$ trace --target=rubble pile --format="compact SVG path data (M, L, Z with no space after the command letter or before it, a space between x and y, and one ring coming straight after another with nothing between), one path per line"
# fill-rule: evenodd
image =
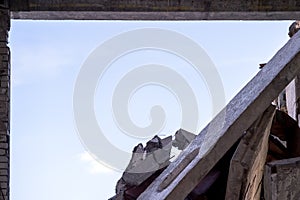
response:
M255 166L260 162L263 165L279 160L292 158L300 156L300 140L300 129L296 121L280 110L273 111L271 123L262 119L258 120L245 134L223 157L189 194L184 200L232 199L236 199L234 189L242 184L247 184L253 187L249 181L246 176L250 176L240 172L237 168L240 168L246 171L256 170ZM134 147L131 160L116 186L116 195L109 200L136 200L147 188L168 166L172 157L171 152L172 148L176 148L183 151L196 136L180 128L176 133L174 139L170 136L163 139L157 136L147 142L145 148L141 143ZM268 132L259 138L256 134L261 131L257 128L262 126L262 122L269 123L270 128L264 129ZM259 190L257 199L263 199L264 189L260 186L256 186L253 191ZM244 195L240 196L241 199L255 199L254 194L244 191ZM250 159L249 148L251 155L260 152L261 159ZM262 172L251 172L256 175L260 173L261 179L259 184L263 186ZM263 149L263 144L267 149L264 155L259 148ZM267 138L265 145L263 137ZM240 167L241 163L244 166Z

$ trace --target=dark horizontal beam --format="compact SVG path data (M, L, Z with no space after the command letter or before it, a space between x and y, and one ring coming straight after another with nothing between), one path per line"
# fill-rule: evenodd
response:
M210 12L229 12L238 11L242 12L257 11L261 12L280 11L298 11L300 6L300 0L294 0L285 1L279 0L254 0L250 1L232 0L11 0L10 7L12 11L120 11L131 11L142 12L149 11L147 12L159 11L164 12L177 11Z
M11 0L9 6L12 13L12 17L16 19L108 19L125 19L158 20L190 20L213 19L242 19L265 20L294 19L299 18L300 14L300 0L294 0L285 1L281 0L253 0L249 1L233 0L145 0L42 0Z
M44 20L289 20L300 19L300 12L111 12L101 11L97 12L93 11L89 12L75 11L29 11L25 12L24 11L20 12L11 12L11 19L21 19Z

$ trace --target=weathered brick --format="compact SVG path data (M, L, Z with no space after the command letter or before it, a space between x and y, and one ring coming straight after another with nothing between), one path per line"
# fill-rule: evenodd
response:
M9 135L10 133L9 134L10 128L8 125L8 122L2 121L4 124L6 128L6 130L2 131L0 131L0 134L3 133L3 135ZM6 120L8 120L7 118ZM8 141L9 141L9 140L8 139Z
M3 131L9 130L8 129L8 125L7 127L8 123L8 119L9 120L7 115L8 113L9 112L5 113L0 113L0 122L1 120L4 125L5 125L6 129L6 130Z
M0 169L8 169L9 167L8 163L7 162L5 163L0 163ZM1 151L1 150L0 149L0 151Z
M0 149L8 149L8 143L0 143ZM1 155L0 157L0 163L1 161Z
M5 135L0 135L0 142L7 142L7 136Z
M2 113L7 111L8 110L9 110L8 104L9 104L7 100L3 101L4 100L0 100L0 112L2 112ZM7 95L0 95L0 98L2 96L3 97L7 97Z
M0 101L9 101L9 97L6 95L0 95ZM1 112L1 111L0 110L0 112Z
M0 121L0 131L7 131L7 128L6 125L2 121ZM5 138L5 139L7 139ZM6 137L6 136L5 136ZM5 141L6 141L6 140Z
M1 86L3 88L8 88L9 86L9 82L5 80L1 80L1 79L0 77L1 83L0 87Z
M7 189L8 188L8 184L5 182L1 183L0 182L0 187L3 189ZM1 171L1 170L0 169L0 171Z
M7 128L4 130L0 130L0 134L1 136L5 136L9 135L9 134L7 130Z
M1 81L9 81L10 77L9 79L9 76L5 75L1 75L0 77Z
M7 16L9 13L8 9L2 9L1 8L0 13L2 16L3 17L1 21L0 19L0 25L2 28L6 28L10 25L9 23L8 16Z
M8 55L0 55L0 60L3 61L9 61L10 56Z
M8 41L8 33L10 26L10 19L9 10L7 9L8 5L8 0L3 0L5 1L0 1L0 185L1 189L0 200L9 200L9 152L10 116L10 50L8 46L7 47Z
M8 47L1 47L0 50L0 54L4 54L8 55L10 52Z
M8 182L8 176L0 176L0 182Z
M3 127L2 130L5 130L3 131L7 130L7 126L8 118L7 119L8 115L7 117L8 113L9 112L0 112L0 117L1 115L0 120L0 122L1 120L4 125L5 129Z
M4 111L0 112L0 119L5 125L5 127L7 127L5 123L7 123L8 118L7 120L8 114L9 113L7 109L4 109Z
M4 106L2 106L4 107L0 106L0 116L6 116L8 112L9 108ZM8 103L6 102L8 102L6 98L6 100L1 100L1 95L0 98L0 102ZM3 105L5 104L0 104Z
M9 75L10 74L8 69L4 69L6 68L2 67L5 66L7 67L7 64L6 62L2 62L2 64L4 66L1 66L1 63L0 66L0 75Z
M7 125L8 123L8 119L9 121L8 116L8 112L4 113L0 113L0 122L1 120L3 124L4 122L5 127L9 128L8 127Z
M9 21L8 18L4 15L0 16L3 17L1 21L0 19L0 26L4 32L5 31L9 28L10 23L9 25Z
M0 149L0 156L2 156L7 155L7 151L3 149ZM0 166L0 168L1 168L1 167Z
M4 95L5 94L6 95L8 91L8 89L6 88L0 88L0 94Z
M7 122L4 120L8 120L6 118L8 117L6 117L8 113L7 111L6 113L0 112L0 117L1 115L0 120L2 123L0 128L2 128L0 130L2 131L6 131L7 129L7 127L5 123Z
M5 129L5 131L9 130L8 122L7 122L8 118L5 118L4 120L1 120L4 125L6 129ZM5 116L2 116L5 117ZM1 131L0 132L1 132ZM1 133L0 133L1 134Z
M6 194L7 196L8 190L6 189L1 189L2 194L4 195L6 199L4 200L7 200Z
M5 101L0 101L0 108L9 108L9 103Z
M6 47L7 46L7 43L5 42L8 37L8 34L7 33L3 33L3 30L1 35L0 33L0 39L1 43L6 44L6 45L1 45L1 47ZM1 30L0 32L1 34Z
M1 39L0 41L0 47L7 47L7 43L1 42Z
M0 132L4 131L5 132L7 132L9 130L8 123L8 119L9 121L8 116L2 115L1 114L0 120L4 125L6 128L5 130L1 130ZM8 133L4 133L6 134Z
M10 74L9 65L8 64L10 63L6 62L0 62L0 73L1 75L5 75L9 76Z
M9 173L7 169L5 170L1 169L3 170L0 170L0 176L8 176L9 174Z

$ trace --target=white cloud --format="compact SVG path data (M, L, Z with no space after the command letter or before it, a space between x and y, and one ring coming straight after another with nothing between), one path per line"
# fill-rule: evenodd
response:
M90 153L85 151L85 152L79 154L79 158L80 160L88 165L88 172L92 174L109 173L111 173L113 170L107 167L100 163L95 159L92 157Z

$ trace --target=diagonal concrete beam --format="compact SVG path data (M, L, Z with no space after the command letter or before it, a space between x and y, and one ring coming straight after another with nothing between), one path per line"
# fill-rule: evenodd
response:
M296 0L283 1L283 0L246 1L234 0L206 0L202 1L186 0L146 0L142 1L130 0L56 0L10 0L10 8L12 12L12 18L17 19L72 19L117 20L115 19L124 20L201 20L205 19L220 20L274 20L295 19L300 18L300 2Z
M281 48L271 60L267 64L228 104L200 133L173 163L144 191L138 199L143 200L160 199L158 200L166 199L170 200L175 199L184 199L192 190L207 174L211 169L230 148L243 134L251 125L268 107L275 98L297 74L300 68L300 31L289 40L285 46ZM184 162L194 150L199 149L199 153L195 157L183 170L177 170L186 164ZM162 191L160 186L170 179L173 180Z

